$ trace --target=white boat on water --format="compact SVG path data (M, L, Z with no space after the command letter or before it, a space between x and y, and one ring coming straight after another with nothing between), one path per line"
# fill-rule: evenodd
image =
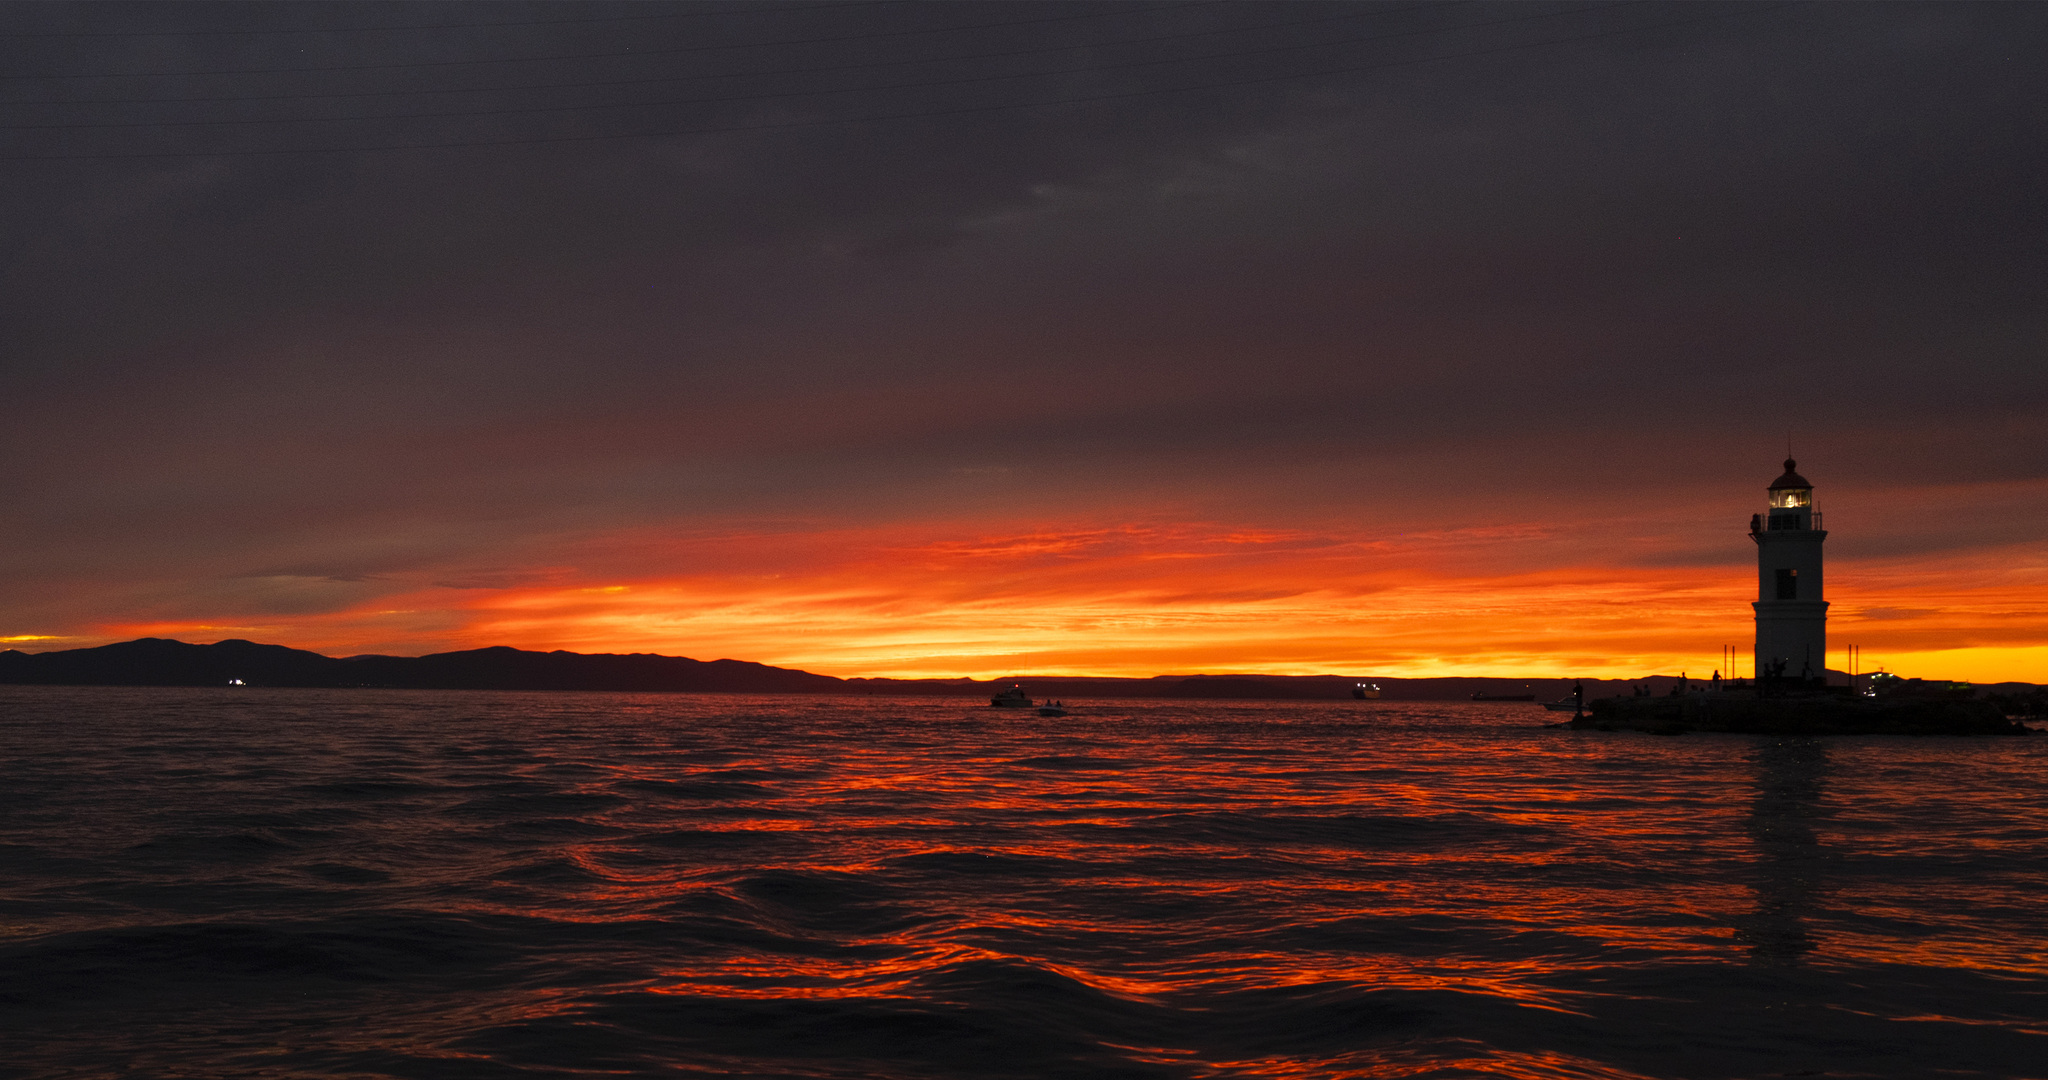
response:
M991 699L990 703L991 707L1006 708L1029 708L1034 707L1035 703L1019 686L1012 686L996 693Z
M1543 707L1548 711L1581 713L1584 709L1584 690L1583 683L1575 683L1574 693L1556 702L1544 702Z

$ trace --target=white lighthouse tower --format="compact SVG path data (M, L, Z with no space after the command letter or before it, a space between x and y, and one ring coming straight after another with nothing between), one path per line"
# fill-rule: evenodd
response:
M1751 534L1759 553L1759 597L1755 604L1755 671L1760 680L1776 674L1789 679L1822 679L1825 675L1827 602L1823 593L1822 548L1826 537L1820 513L1812 506L1812 484L1797 474L1795 460L1786 459L1784 474L1770 485L1768 512L1751 516Z

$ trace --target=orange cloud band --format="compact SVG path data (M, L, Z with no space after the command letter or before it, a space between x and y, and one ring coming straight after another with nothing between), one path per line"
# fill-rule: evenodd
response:
M102 628L111 636L257 637L337 653L493 646L742 658L843 676L988 677L1019 673L1129 675L1208 671L1359 674L1625 677L1715 669L1722 645L1735 646L1738 674L1747 675L1755 571L1745 565L1555 565L1561 555L1586 555L1556 529L1532 525L1369 536L1177 523L1080 527L995 533L897 526L862 530L757 530L675 536L652 530L591 540L538 582L479 589L403 583L371 602L327 614L135 623ZM2001 550L1923 558L1831 563L1830 666L1845 667L1847 644L1861 645L1864 667L1983 682L2048 679L2048 561L2026 551Z

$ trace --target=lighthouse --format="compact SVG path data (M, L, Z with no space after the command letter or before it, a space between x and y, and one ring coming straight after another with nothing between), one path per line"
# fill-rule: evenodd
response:
M1789 679L1818 680L1825 677L1827 603L1823 593L1822 550L1826 537L1820 513L1812 506L1812 485L1796 472L1796 461L1787 458L1784 473L1770 485L1768 511L1751 516L1750 534L1758 549L1759 593L1755 604L1755 671L1760 680L1775 675Z

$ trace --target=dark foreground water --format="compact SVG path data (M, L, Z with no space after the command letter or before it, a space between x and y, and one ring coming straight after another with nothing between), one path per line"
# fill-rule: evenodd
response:
M1467 1077L2048 1077L2048 740L1674 738L1551 731L1528 705L1114 703L1055 721L956 701L368 691L40 689L0 687L0 1077Z

